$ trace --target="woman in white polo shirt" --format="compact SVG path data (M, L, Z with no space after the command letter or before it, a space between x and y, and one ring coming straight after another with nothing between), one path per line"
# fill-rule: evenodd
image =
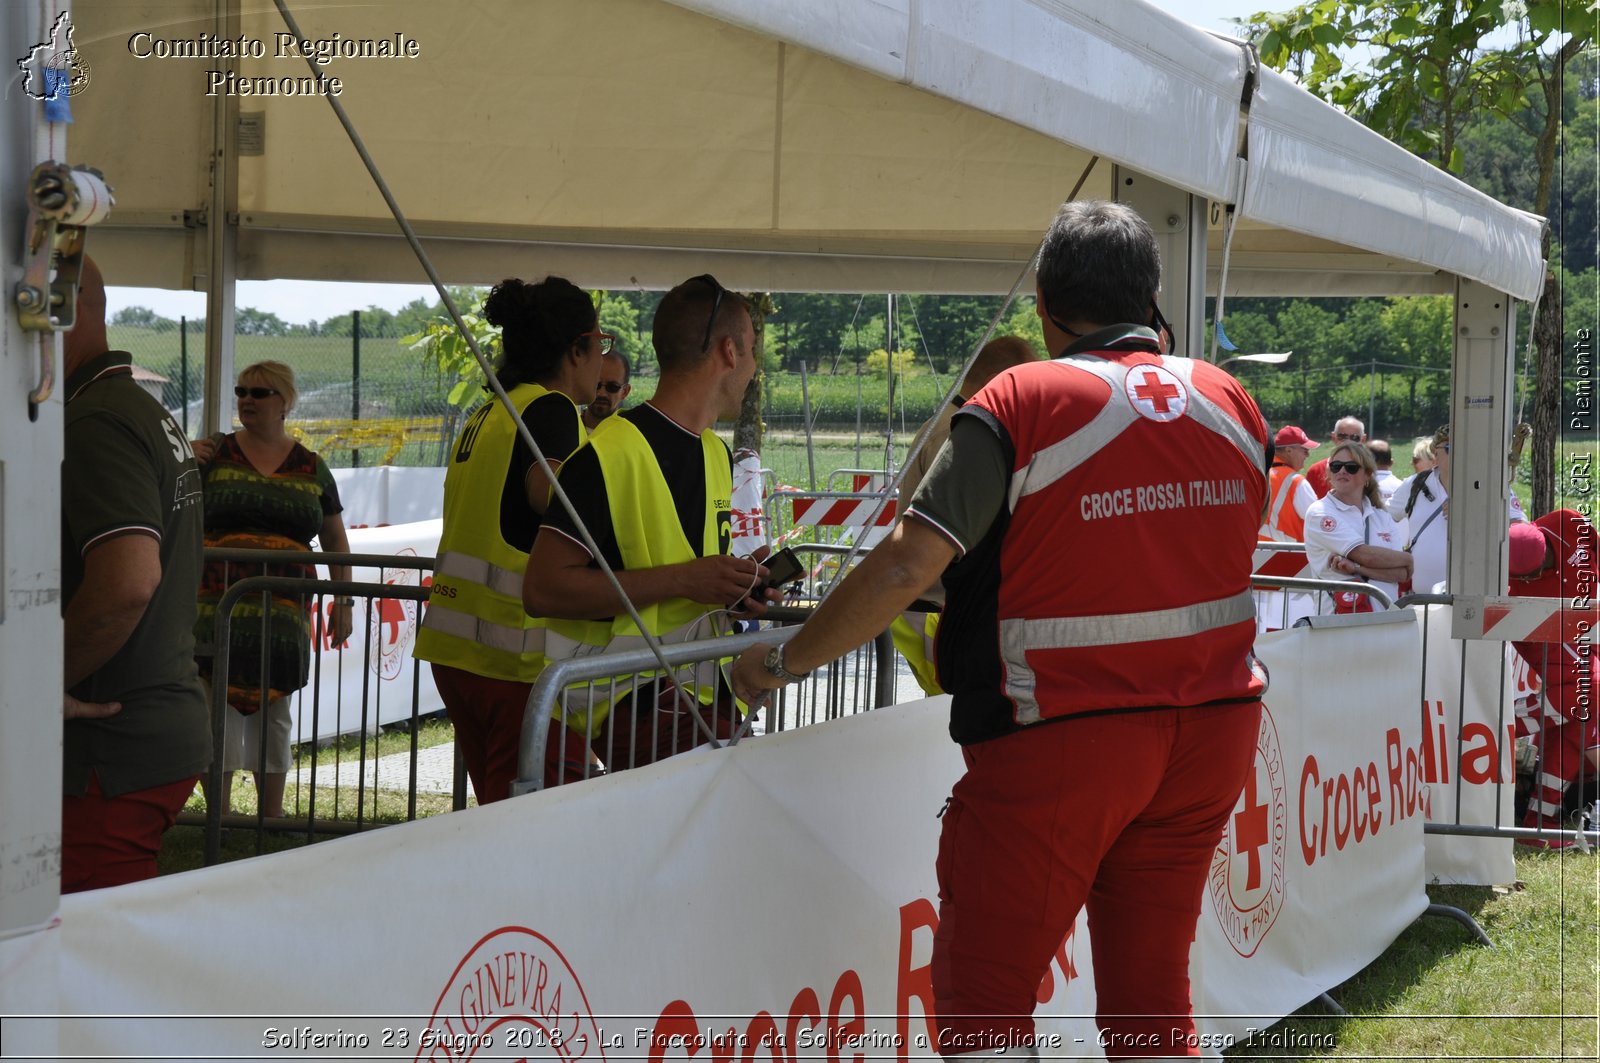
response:
M1412 577L1412 557L1404 551L1403 533L1384 506L1375 478L1376 466L1370 450L1360 443L1340 443L1328 460L1330 492L1309 507L1305 518L1305 534L1308 562L1317 578L1369 583L1396 598L1399 585ZM1338 612L1370 611L1365 596L1334 595Z

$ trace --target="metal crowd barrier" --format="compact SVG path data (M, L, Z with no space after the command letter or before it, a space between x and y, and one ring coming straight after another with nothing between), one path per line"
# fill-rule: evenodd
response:
M1480 640L1439 639L1431 635L1427 617L1430 607L1450 608L1454 600L1450 593L1402 595L1399 608L1419 608L1423 639L1423 659L1418 684L1424 729L1441 730L1439 755L1447 759L1451 781L1446 801L1436 803L1424 832L1435 835L1570 842L1588 848L1600 848L1600 827L1596 816L1597 773L1587 741L1580 743L1577 777L1564 786L1563 831L1522 826L1525 805L1537 795L1545 767L1541 748L1544 735L1563 720L1545 700L1541 688L1512 689L1538 677L1511 644ZM1500 646L1494 691L1495 717L1489 728L1498 749L1494 761L1497 768L1507 756L1497 745L1513 733L1519 735L1509 753L1514 779L1496 769L1492 786L1493 815L1471 815L1464 793L1469 780L1461 768L1467 746L1469 654L1493 653ZM1454 706L1439 706L1440 714L1456 721L1456 733L1451 739L1439 719L1431 719L1426 678L1442 654L1443 665L1460 677ZM1555 658L1568 650L1559 643L1545 643L1536 674L1546 674ZM1511 822L1502 819L1506 786L1513 786ZM1525 717L1519 728L1517 716Z
M674 673L670 678L657 675L660 663L647 648L557 661L548 666L531 689L522 730L518 779L512 793L520 794L630 768L702 744L733 744L748 736L783 731L895 703L896 657L889 632L814 671L807 679L774 692L759 709L745 717L726 696L703 706L691 695L697 670L701 685L725 682L705 671L753 646L786 642L799 628L782 626L665 646L662 654ZM607 727L587 739L572 728L572 720L586 721L597 708L621 699L621 707L607 709ZM770 608L765 618L785 625L803 622L810 609ZM675 693L675 683L684 685L684 697L695 704L693 713ZM634 724L619 724L613 719L631 713ZM552 742L562 755L551 754Z
M1492 787L1494 812L1488 815L1468 811L1469 806L1481 809L1486 803L1466 800L1467 775L1460 769L1464 753L1468 753L1468 696L1493 697L1498 710L1488 729L1498 744L1515 725L1516 701L1534 702L1531 724L1523 728L1537 734L1560 720L1535 691L1518 694L1510 690L1513 674L1527 672L1513 646L1478 640L1440 639L1431 634L1427 611L1430 606L1449 607L1454 599L1448 594L1406 594L1394 602L1380 589L1369 584L1258 574L1250 579L1257 598L1258 628L1264 632L1300 624L1315 626L1382 623L1384 612L1409 612L1417 606L1423 646L1422 658L1418 663L1417 687L1423 732L1431 740L1444 724L1430 716L1427 675L1446 667L1456 675L1454 706L1438 706L1439 715L1456 721L1456 735L1436 743L1435 755L1446 762L1449 782L1444 799L1435 803L1425 829L1428 834L1549 841L1558 839L1600 849L1597 770L1586 749L1579 759L1579 775L1567 788L1562 814L1569 828L1559 832L1522 826L1522 814L1531 792L1537 793L1544 764L1536 763L1537 741L1521 736L1509 754L1515 774L1513 780L1496 770ZM1468 655L1499 652L1494 691L1469 689ZM1353 591L1371 598L1378 612L1345 616L1329 614L1330 590ZM1257 552L1292 553L1305 550L1302 543L1258 543ZM1560 644L1546 644L1539 672L1545 671L1556 654L1566 652ZM1504 788L1514 787L1511 821L1504 820ZM1452 655L1441 663L1438 656Z
M256 575L232 581L219 601L212 644L197 647L197 655L212 657L211 713L214 760L207 778L206 813L183 813L178 822L205 827L205 863L219 860L222 828L255 830L257 853L263 851L265 829L304 831L308 841L318 835L351 833L381 824L369 821L368 800L369 781L375 803L379 781L377 764L368 762L368 741L382 723L406 722L411 730L409 769L405 785L407 820L417 817L419 662L410 657L404 664L411 669L411 695L407 706L383 705L383 685L375 682L373 632L386 623L382 601L426 602L428 587L393 584ZM306 687L290 696L299 700L298 727L290 742L309 754L309 769L291 765L290 776L295 785L296 811L279 819L263 816L259 791L257 815L225 814L222 810L223 747L229 667L234 629L233 607L251 595L262 595L260 675L267 675L271 628L270 598L273 591L286 592L312 604L310 676ZM324 653L318 652L329 613L325 595L345 595L365 600L366 638L361 639L357 667L361 676L356 717L347 720L343 681L346 658L357 656L349 643L335 651L340 674L324 676ZM380 581L388 570L432 571L433 558L389 554L289 553L278 550L213 549L205 551L205 562L258 569L262 566L309 563L379 569ZM345 758L334 748L331 817L319 816L319 789L325 774L323 740L354 733L359 735L355 779L355 814L353 820L342 816ZM452 780L452 808L466 806L466 777L457 753ZM324 706L325 680L332 680L334 705ZM255 771L265 769L265 745ZM358 623L351 637L362 632Z

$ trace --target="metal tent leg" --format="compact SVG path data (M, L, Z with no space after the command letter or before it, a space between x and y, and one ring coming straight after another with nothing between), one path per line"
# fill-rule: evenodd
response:
M1468 928L1483 946L1493 948L1493 943L1485 932L1467 912L1453 906L1434 903L1429 905L1424 914L1451 919Z

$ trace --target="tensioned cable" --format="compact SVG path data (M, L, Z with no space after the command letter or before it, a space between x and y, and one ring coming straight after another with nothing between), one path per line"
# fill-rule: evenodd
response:
M434 286L455 325L485 375L489 388L509 415L520 439L531 451L539 468L552 486L553 495L572 519L582 540L665 673L671 677L675 672L665 659L659 640L651 634L562 487L543 453L505 391L409 222L338 98L329 93L326 98L417 258ZM698 711L699 703L685 692L682 683L673 682L673 688L678 698L711 745L722 745ZM306 40L284 0L274 0L275 6L296 40ZM312 74L321 75L312 55L305 57Z
M915 306L913 296L907 295L905 300L913 319L913 324L916 330L919 344L922 349L923 354L929 365L930 370L941 387L944 387L943 378L933 361Z
M937 410L952 402L961 384L982 350L994 335L1016 297L1018 291L1029 272L1033 271L1048 231L1048 227L983 334L954 377ZM875 527L889 500L896 496L907 470L926 444L937 418L930 418L919 432L898 468L884 487L882 494L862 527L868 529ZM855 537L848 552L843 557L819 598L824 599L829 595L859 554L866 535L864 530L861 535ZM1074 201L1101 157L1094 155L1089 160L1065 201Z

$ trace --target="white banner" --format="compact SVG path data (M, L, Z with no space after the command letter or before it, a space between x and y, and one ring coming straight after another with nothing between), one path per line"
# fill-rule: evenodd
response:
M1426 656L1420 688L1422 706L1424 767L1432 801L1428 818L1434 822L1486 826L1513 826L1515 725L1513 699L1532 693L1533 677L1509 643L1451 639L1451 608L1445 605L1415 606L1427 625ZM1431 834L1426 837L1427 871L1429 882L1487 885L1510 883L1516 878L1512 840ZM1402 684L1417 685L1415 662L1399 673Z
M295 718L292 734L296 743L322 739L410 719L415 672L419 716L443 709L427 664L414 670L412 652L424 604L420 602L393 598L356 598L351 638L341 647L332 645L327 620L333 608L332 596L323 596L321 617L313 617L312 634L314 655L310 683L289 701ZM434 520L390 527L349 530L350 552L431 558L437 553L442 521ZM356 567L352 573L353 580L403 586L432 586L431 569ZM331 578L326 565L318 565L318 579Z
M400 1055L421 1060L560 1057L564 1059L901 1059L931 1055L930 949L938 915L933 870L941 808L962 762L946 734L947 700L939 697L683 756L650 767L259 859L62 899L62 997L62 1050L124 1058ZM1382 681L1418 654L1413 628L1284 631L1263 640L1263 656L1276 674L1253 773L1216 856L1192 962L1201 1036L1213 1049L1267 1024L1363 968L1423 909L1418 719ZM1039 990L1045 1055L1098 1059L1086 931L1081 918ZM260 1018L89 1018L102 1015L264 1016Z

